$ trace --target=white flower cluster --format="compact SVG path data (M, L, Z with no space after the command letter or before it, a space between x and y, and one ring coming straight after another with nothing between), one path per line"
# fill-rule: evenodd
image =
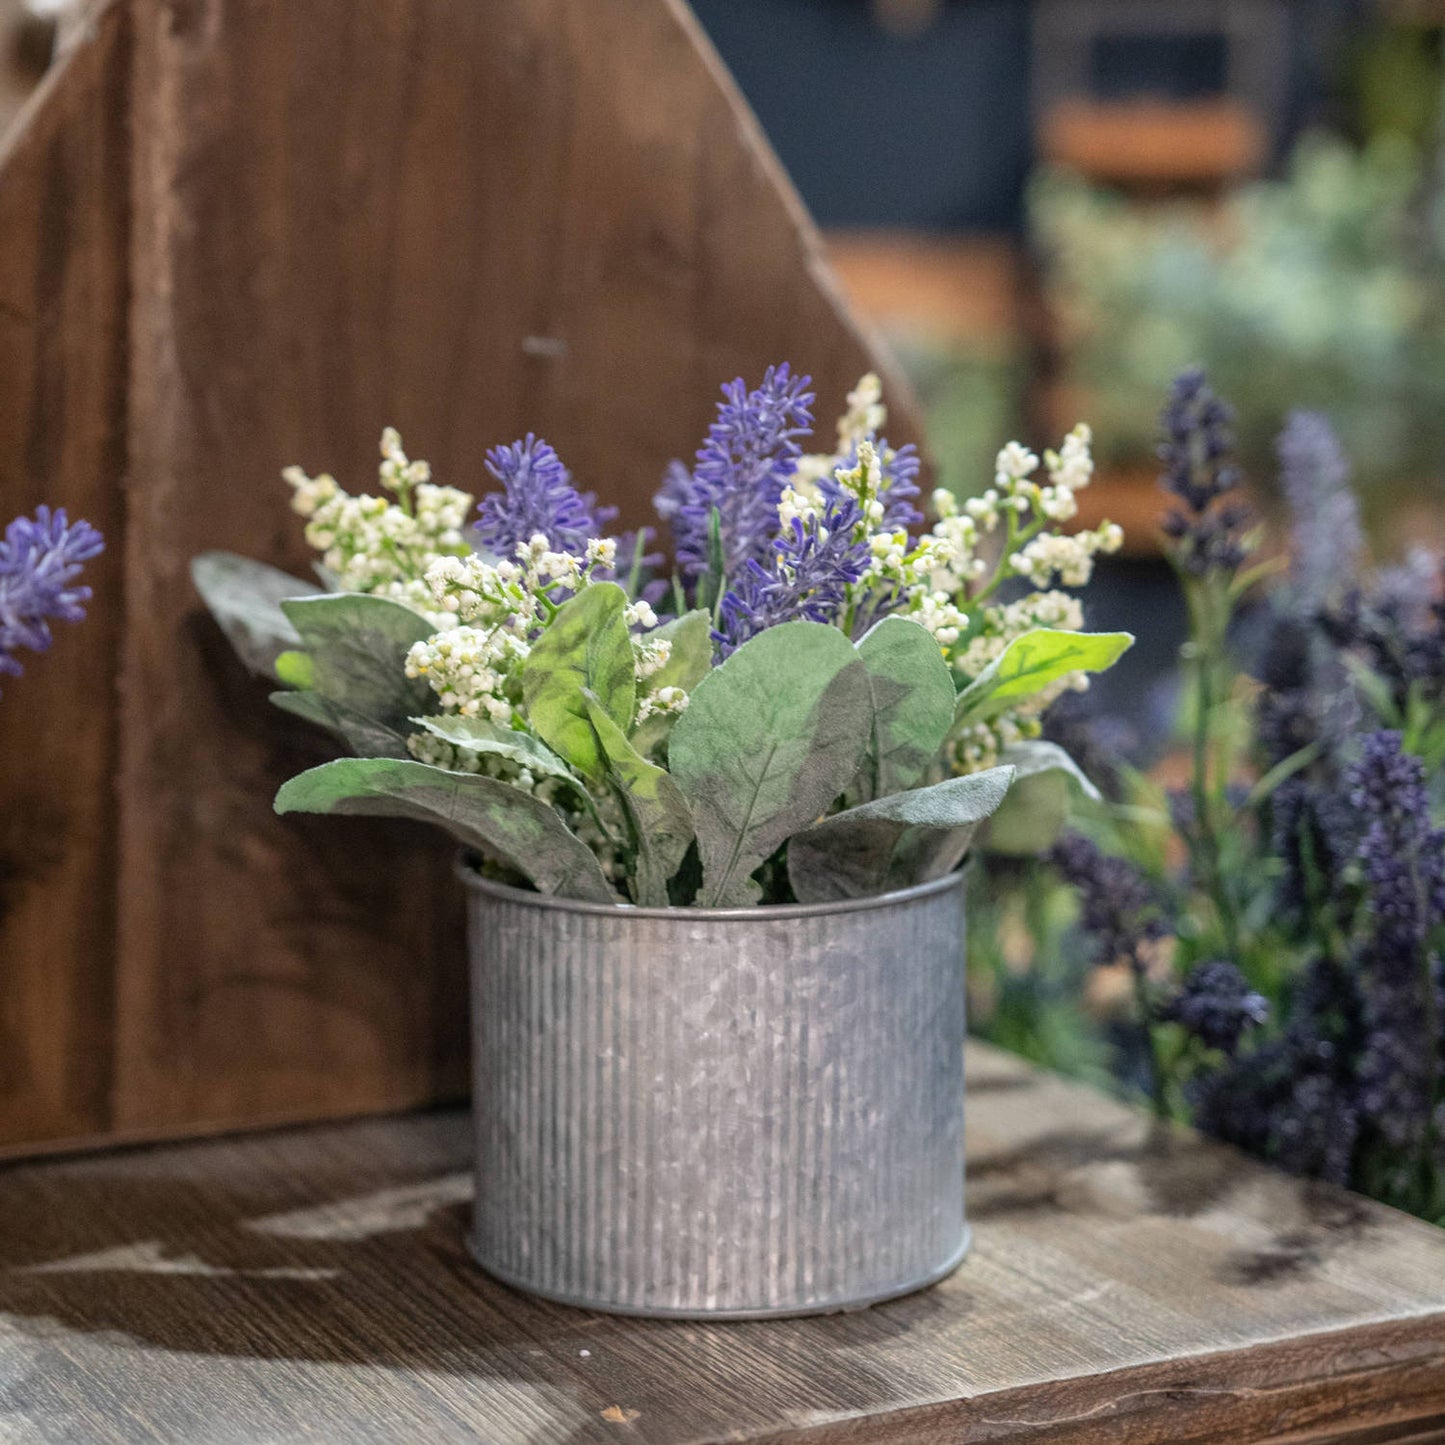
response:
M1078 631L1085 625L1079 600L1055 586L1078 587L1089 582L1097 554L1115 552L1123 542L1123 530L1108 521L1095 530L1065 535L1056 528L1078 514L1077 492L1091 481L1094 469L1089 428L1081 424L1068 434L1058 452L1046 451L1042 463L1046 478L1039 480L1040 457L1013 441L998 453L993 487L959 505L949 492L935 492L933 500L942 565L932 580L946 595L967 598L972 620L950 660L965 680L977 677L1016 638L1036 628ZM971 772L994 765L1005 746L1039 735L1042 714L1065 691L1087 688L1087 674L1074 673L1037 693L1002 716L970 728L955 740L952 763L957 772ZM1002 583L1020 577L1039 589L1005 605L988 601ZM983 553L999 556L992 573Z
M570 791L564 781L546 775L538 776L517 761L492 753L461 747L428 732L408 737L408 747L412 757L421 762L452 771L495 778L549 803L560 803L569 796Z
M641 722L655 716L675 716L685 711L690 699L689 694L681 687L667 685L643 696L639 701L636 722Z
M965 613L956 605L954 591L938 586L937 576L954 554L951 540L937 532L914 541L904 529L883 527L887 509L880 498L884 462L872 440L856 436L846 428L870 424L876 419L869 408L876 407L877 377L866 377L849 397L850 411L839 424L840 439L846 435L848 452L856 451L856 460L851 468L829 458L837 484L856 499L863 517L857 539L869 543L870 565L849 591L855 598L891 597L890 611L906 613L930 630L945 651L956 643L968 625ZM823 502L816 490L800 490L796 477L779 502L780 521L787 527L796 519L807 521L822 511Z
M886 424L888 412L882 398L882 384L877 374L867 373L847 396L846 409L837 422L837 449L831 454L824 453L806 454L798 458L791 486L802 499L816 503L820 497L818 484L847 465L857 447L874 437Z
M396 430L389 428L381 436L380 484L396 497L395 502L379 496L354 496L344 491L329 473L312 477L299 467L287 467L282 475L293 490L292 509L307 520L306 540L322 554L322 562L340 590L386 596L434 618L424 574L438 559L467 551L463 531L474 500L462 491L432 484L428 464L407 459Z
M425 678L446 712L469 717L484 717L501 726L509 725L520 696L519 667L528 654L527 643L502 627L481 628L466 625L439 632L411 648L405 664L408 678Z
M426 677L447 713L487 717L500 724L511 722L520 696L520 669L530 651L530 642L558 608L552 593L573 594L589 586L597 569L609 569L615 564L615 543L610 539L589 541L583 558L551 550L546 537L539 533L517 547L515 558L490 561L478 554L437 559L425 576L431 606L452 625L412 648L407 661L408 677ZM655 676L671 660L671 640L645 636L660 625L652 605L641 599L628 606L623 617L631 630L638 681ZM679 711L676 704L654 711Z

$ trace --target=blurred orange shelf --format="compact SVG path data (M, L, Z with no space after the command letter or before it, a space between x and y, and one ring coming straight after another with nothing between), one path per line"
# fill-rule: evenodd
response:
M1073 99L1056 103L1040 121L1039 151L1047 161L1078 171L1094 179L1125 185L1151 187L1215 184L1259 171L1267 155L1267 134L1261 119L1247 106L1230 99L1174 104L1153 99L1112 102Z
M1017 347L1022 332L1023 264L1019 243L1006 236L944 235L912 231L835 229L824 233L828 256L853 307L880 329L946 344L966 343L980 350L1011 351Z

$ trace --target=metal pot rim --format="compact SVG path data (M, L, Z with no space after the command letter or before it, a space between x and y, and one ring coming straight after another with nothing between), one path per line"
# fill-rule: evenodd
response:
M787 904L726 908L702 908L686 906L641 907L625 903L606 905L524 890L482 876L471 863L476 854L464 850L457 858L455 872L467 887L502 901L546 911L559 911L628 919L661 919L765 923L873 910L913 902L961 887L965 876L961 869L935 880L876 896L814 904Z

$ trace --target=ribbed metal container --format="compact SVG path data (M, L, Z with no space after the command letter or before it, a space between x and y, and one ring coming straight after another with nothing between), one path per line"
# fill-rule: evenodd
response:
M857 903L730 910L609 908L518 891L462 870L470 889L477 1188L472 1249L481 1266L505 1282L564 1303L641 1315L740 1318L856 1308L929 1285L955 1269L968 1247L963 1202L963 894L958 876Z

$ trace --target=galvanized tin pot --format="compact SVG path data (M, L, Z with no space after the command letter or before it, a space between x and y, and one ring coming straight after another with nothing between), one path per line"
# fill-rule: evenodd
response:
M621 1313L727 1319L856 1309L931 1284L958 1266L969 1244L963 1204L963 896L959 876L858 903L723 910L608 908L515 890L462 870L470 890L477 1186L472 1250L484 1269L509 1284L561 1302Z

